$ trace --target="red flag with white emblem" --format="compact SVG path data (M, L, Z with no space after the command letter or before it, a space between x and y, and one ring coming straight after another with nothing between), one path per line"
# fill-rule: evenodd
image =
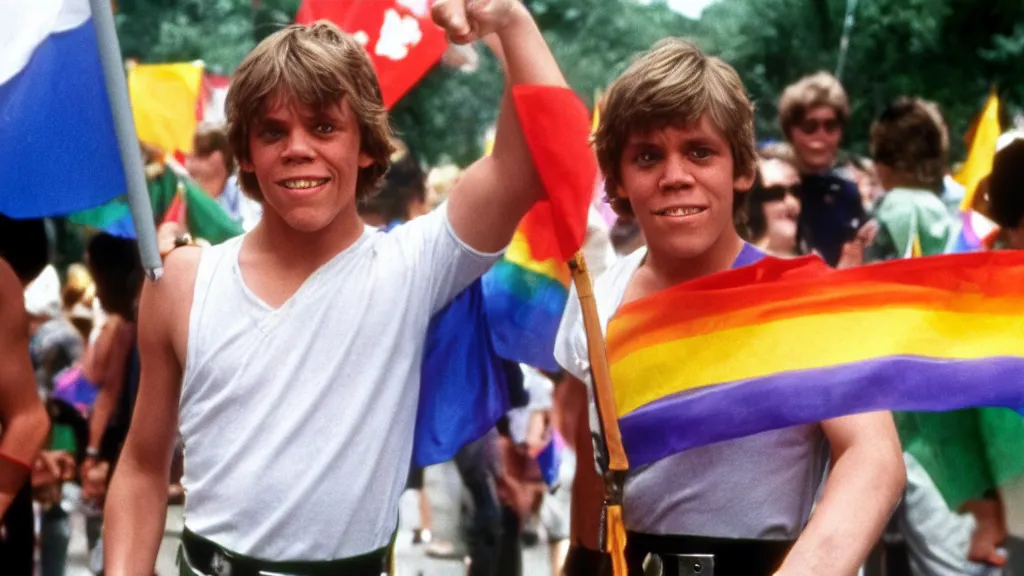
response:
M389 109L421 79L440 59L448 46L444 31L435 25L430 16L430 0L304 0L296 16L296 23L309 24L320 19L329 20L353 36L367 49L378 75L385 106Z

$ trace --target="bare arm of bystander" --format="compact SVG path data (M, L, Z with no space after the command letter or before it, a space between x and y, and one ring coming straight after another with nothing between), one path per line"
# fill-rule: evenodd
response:
M7 263L0 259L0 518L2 518L12 500L28 478L32 465L49 432L50 425L48 416L38 395L35 379L29 354L29 341L28 318L25 310L22 284Z

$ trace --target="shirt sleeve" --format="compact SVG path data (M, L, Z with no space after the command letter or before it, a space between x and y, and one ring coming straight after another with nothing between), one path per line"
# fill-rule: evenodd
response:
M597 210L591 206L588 218L587 232L582 249L588 268L595 279L599 277L614 264L617 258L610 237L610 228Z
M413 220L389 233L396 241L405 258L415 262L415 277L413 281L421 286L410 286L415 289L425 286L426 296L429 301L431 314L436 313L455 298L463 290L488 270L503 254L504 250L494 253L484 253L470 247L458 237L451 225L447 210L448 205L446 201L431 213Z

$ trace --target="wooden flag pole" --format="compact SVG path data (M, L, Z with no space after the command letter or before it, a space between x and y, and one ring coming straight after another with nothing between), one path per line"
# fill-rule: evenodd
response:
M601 470L604 483L604 493L599 540L601 548L611 556L613 576L627 576L628 570L625 558L626 536L622 513L623 488L629 464L622 442L602 330L593 291L592 282L582 252L577 252L569 262L569 266L580 304L587 345L594 399L599 417L601 433L597 436L594 448L598 465Z

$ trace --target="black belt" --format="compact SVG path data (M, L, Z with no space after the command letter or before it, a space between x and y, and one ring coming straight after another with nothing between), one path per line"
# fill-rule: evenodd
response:
M663 566L665 576L696 574L706 576L771 576L782 563L795 541L787 540L763 540L720 538L700 536L667 536L628 532L626 554L630 575L642 575L644 562L650 554L656 556ZM569 552L565 565L565 576L611 575L611 563L608 555L588 549L572 547Z
M386 547L358 556L344 559L325 561L297 561L275 562L260 560L231 552L185 528L181 538L182 545L190 563L194 568L211 576L260 576L260 572L273 573L282 573L297 576L378 576L389 571L390 549Z

